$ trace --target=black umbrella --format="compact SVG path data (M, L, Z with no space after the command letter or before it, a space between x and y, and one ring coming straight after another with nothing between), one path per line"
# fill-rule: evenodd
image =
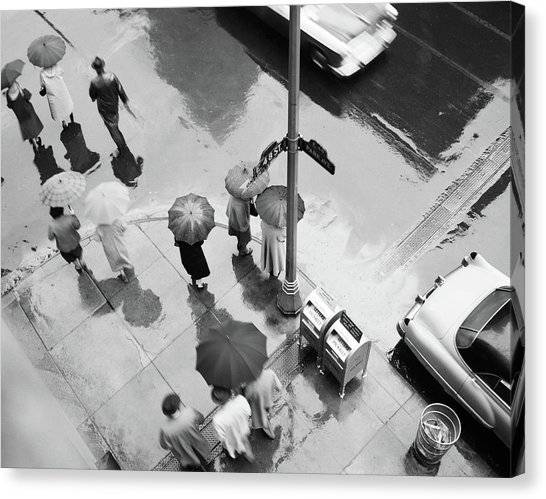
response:
M209 329L204 338L196 348L197 353L196 362L196 369L203 377L208 384L228 388L235 388L246 382L254 381L260 374L267 359L266 344L266 337L254 324L240 322L231 319L219 327Z

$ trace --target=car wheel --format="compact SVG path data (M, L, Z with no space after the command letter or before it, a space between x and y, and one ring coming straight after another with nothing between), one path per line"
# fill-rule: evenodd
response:
M323 52L319 49L314 47L311 51L311 58L314 64L318 67L323 70L328 68L327 59Z

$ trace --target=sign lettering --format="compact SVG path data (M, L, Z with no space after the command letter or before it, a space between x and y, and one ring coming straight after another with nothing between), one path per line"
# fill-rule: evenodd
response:
M312 139L307 141L300 137L298 141L298 148L306 153L327 171L333 175L335 172L335 165L328 159L327 152L319 143Z

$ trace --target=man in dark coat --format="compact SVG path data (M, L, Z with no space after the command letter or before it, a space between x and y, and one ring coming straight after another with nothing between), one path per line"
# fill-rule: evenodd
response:
M121 83L115 74L109 72L105 72L105 61L97 56L92 63L92 67L98 74L91 82L89 90L89 94L92 101L97 101L97 105L98 111L101 116L119 151L127 147L125 140L118 126L119 122L119 115L118 108L120 99L128 110L130 112L128 105L129 100L125 92Z
M167 418L160 431L160 435L159 439L161 447L172 452L178 460L183 471L205 471L202 462L206 463L211 457L209 445L199 430L199 425L204 422L204 418L202 414L196 410L188 406L182 406L181 401L178 395L173 393L166 396L162 404L162 410Z

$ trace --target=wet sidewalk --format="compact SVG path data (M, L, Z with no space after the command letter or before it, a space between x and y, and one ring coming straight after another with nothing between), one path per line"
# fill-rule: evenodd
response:
M213 471L376 474L434 474L452 476L489 475L493 472L479 456L462 444L448 452L438 470L426 470L416 466L408 451L416 432L418 417L426 403L388 362L384 354L373 347L366 379L352 380L342 401L333 377L318 374L311 353L304 350L300 360L297 345L299 319L283 316L274 304L281 281L263 274L259 268L260 243L252 241L252 257L235 257L235 242L221 224L213 230L204 246L211 272L206 291L196 291L190 286L165 219L132 223L126 232L127 242L135 268L135 277L127 284L113 277L100 244L88 238L84 244L84 257L92 273L78 274L57 255L46 262L2 299L2 316L96 458L99 468L115 461L122 470L178 470L177 461L158 445L158 434L163 418L160 407L164 395L175 390L185 404L193 406L207 416L202 430L214 449ZM277 436L273 441L255 431L251 438L257 461L251 465L241 458L233 461L222 452L209 425L214 406L210 398L210 389L195 369L195 348L201 332L229 318L253 322L268 338L269 365L279 374L285 388L272 414ZM300 273L301 294L304 298L314 286L308 277Z

